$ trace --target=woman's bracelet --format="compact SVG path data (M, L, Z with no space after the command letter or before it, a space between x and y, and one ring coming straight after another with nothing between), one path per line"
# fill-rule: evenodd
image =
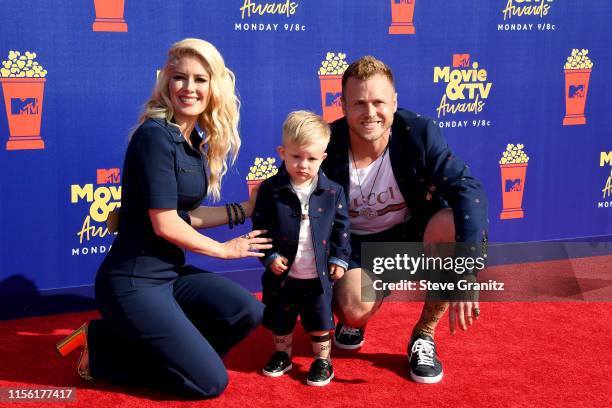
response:
M233 221L234 221L232 216L230 208L230 204L225 204L227 214L228 218L228 223L229 229L232 229L234 225Z
M244 223L246 219L245 213L243 209L239 203L232 203L232 208L233 208L235 212L236 224L244 224Z
M242 223L239 215L239 211L236 207L235 203L231 203L230 205L232 210L232 213L234 217L234 223L236 226Z
M228 225L231 230L235 226L245 223L247 217L246 212L242 204L238 203L228 203L230 204L225 204L225 206L228 218Z
M247 218L245 209L244 208L241 203L236 203L236 204L240 211L242 217L241 219L241 223L243 224Z

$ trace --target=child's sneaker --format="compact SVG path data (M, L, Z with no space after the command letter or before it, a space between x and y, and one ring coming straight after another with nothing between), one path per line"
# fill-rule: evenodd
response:
M287 353L280 351L276 351L271 357L263 369L263 375L270 377L277 377L282 376L286 372L292 369L292 363L290 358Z
M313 386L322 386L326 385L334 378L334 374L332 365L330 361L326 359L315 359L311 365L308 374L307 380L307 384Z

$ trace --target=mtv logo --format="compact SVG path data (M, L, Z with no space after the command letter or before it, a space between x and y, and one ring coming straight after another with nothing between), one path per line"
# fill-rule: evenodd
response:
M584 85L570 85L569 90L569 98L584 98Z
M518 192L522 191L521 179L506 179L505 182L505 192Z
M603 167L606 163L612 166L612 151L608 152L604 152L606 151L600 153L600 167Z
M112 168L110 169L97 169L97 184L116 184L120 183L120 168Z
M39 110L38 99L36 98L11 98L11 115L29 115L38 114Z
M325 106L341 106L341 98L342 94L341 92L335 93L327 92L325 96Z
M456 68L469 68L470 64L470 54L453 54L453 67Z

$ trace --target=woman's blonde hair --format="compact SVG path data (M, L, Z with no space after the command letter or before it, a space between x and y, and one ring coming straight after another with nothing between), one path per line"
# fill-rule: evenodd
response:
M202 63L210 77L209 92L206 108L197 121L200 128L205 131L206 135L201 145L200 149L207 159L209 177L208 192L216 202L220 198L221 180L228 170L227 159L230 154L231 164L235 162L241 143L238 131L239 111L240 103L235 90L235 77L232 71L226 67L223 58L217 49L210 43L200 39L188 38L175 43L170 48L165 66L159 73L156 84L151 97L145 105L144 111L138 122L141 123L150 118L164 118L169 121L173 118L174 112L169 94L169 80L179 59L185 56L192 56L198 58Z

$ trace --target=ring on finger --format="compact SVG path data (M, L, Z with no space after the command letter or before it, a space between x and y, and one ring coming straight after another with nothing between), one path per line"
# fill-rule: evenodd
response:
M242 238L247 239L251 239L250 235L247 233L248 234L244 234L242 237Z

